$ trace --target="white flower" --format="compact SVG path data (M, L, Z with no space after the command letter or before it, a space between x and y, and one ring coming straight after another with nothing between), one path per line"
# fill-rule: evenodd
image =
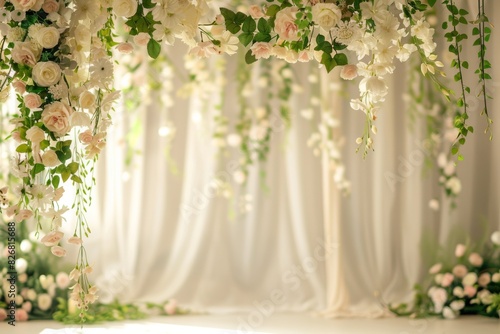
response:
M57 63L50 61L45 62L40 62L36 64L33 68L33 72L32 73L33 79L37 85L44 87L49 87L58 83L61 77L61 69Z
M45 246L49 246L48 247L57 245L64 235L64 233L60 231L52 231L44 236L41 240L41 241Z
M271 43L261 42L257 42L252 45L250 49L255 58L258 59L262 58L267 59L271 56L272 52L272 47L273 47Z
M111 83L113 76L113 65L110 60L105 58L101 58L92 64L90 68L90 72L93 80L95 80L97 84L101 87L103 87Z
M276 18L274 23L275 27L274 29L281 39L288 41L294 41L299 39L298 34L299 30L295 22L298 9L295 7L288 7L281 10L276 14Z
M19 274L21 274L25 273L27 268L28 268L28 262L23 258L18 258L15 263L16 272Z
M54 48L59 42L60 37L60 33L59 32L55 27L51 26L47 27L43 27L39 29L36 35L36 40L43 48L48 49Z
M453 177L446 181L446 182L445 186L453 192L451 193L458 194L459 194L461 190L461 182L457 177Z
M32 126L31 128L26 131L26 138L34 144L38 144L43 140L45 139L45 133L42 129L37 126Z
M433 199L429 201L429 208L435 211L438 211L439 209L439 205L440 207L439 201L435 199Z
M491 239L492 243L498 246L500 246L500 231L496 231L491 235Z
M30 252L32 248L32 244L29 240L25 239L26 240L22 240L21 244L20 242L20 247L21 251L25 253L29 253Z
M355 65L350 64L342 67L340 74L340 77L345 80L352 80L358 76L357 70L357 66Z
M67 288L69 286L70 282L70 280L68 274L64 272L61 272L56 275L56 279L55 280L58 288L63 290Z
M76 11L73 13L71 22L74 26L78 25L78 21L88 19L93 20L99 16L101 12L100 5L99 1L79 0L74 0Z
M10 28L7 34L7 40L9 43L20 42L23 40L26 33L26 30L20 27L12 27L14 28ZM27 42L29 43L34 45L33 43Z
M444 318L447 319L453 319L457 318L457 314L454 310L449 307L444 307L442 313Z
M447 299L447 294L445 289L441 288L432 287L429 290L428 294L432 301L434 305L435 311L437 313L441 313L442 310L445 303Z
M47 150L42 156L42 163L47 167L55 167L61 164L61 162L58 157L56 153L52 150Z
M234 147L236 147L240 145L242 140L240 135L235 133L234 133L227 135L227 141L229 146Z
M51 205L52 200L54 195L53 193L53 189L49 186L48 186L40 184L39 185L35 185L31 186L30 192L33 198L31 203L34 207L38 208L42 208L46 206L47 205Z
M237 46L239 42L238 38L230 33L229 31L225 31L219 38L220 45L216 46L216 50L220 53L226 53L229 55L235 54L237 52L238 46Z
M496 273L495 272L492 276L492 282L497 283L499 283L500 281L500 272Z
M114 0L112 6L114 13L118 16L126 17L130 17L134 15L137 11L138 6L138 2L135 0Z
M38 308L43 311L49 310L48 309L51 307L52 303L52 298L47 294L42 294L38 295L37 304L38 302Z
M463 278L462 283L465 286L473 286L477 281L477 276L474 272L470 272Z
M462 288L458 286L453 289L453 295L459 298L463 298L465 294L464 295L464 291L463 288Z
M342 16L342 12L337 5L330 3L317 3L312 7L312 11L313 21L321 27L324 31L328 31L336 25L340 20Z
M483 304L488 305L492 303L493 301L493 297L490 291L483 289L477 293L477 299Z
M91 123L91 121L90 117L87 113L83 112L74 112L70 117L70 123L72 127L78 126L83 127L89 127Z
M450 303L450 308L455 311L458 311L464 308L465 304L466 303L462 300L456 300Z
M9 21L11 17L10 15L10 11L9 11L4 8L0 9L0 22L7 22Z
M58 257L64 257L66 254L66 250L63 248L59 246L54 246L50 248L52 249L51 250L52 254Z
M23 21L26 17L26 12L22 10L15 10L11 12L11 17L13 21L19 22Z

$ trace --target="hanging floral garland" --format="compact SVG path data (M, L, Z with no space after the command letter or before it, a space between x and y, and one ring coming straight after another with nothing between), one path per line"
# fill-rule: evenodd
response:
M273 56L291 63L317 61L328 71L341 65L340 77L347 80L361 78L359 85L360 97L351 100L351 107L365 114L365 129L357 141L364 156L373 148L373 135L378 131L374 123L388 92L386 78L395 71L395 61L406 62L414 52L420 59L422 72L443 95L451 97L452 91L441 82L443 63L439 61L435 51L434 32L424 14L428 8L436 5L436 1L370 0L307 1L271 0L265 6L251 5L245 13L222 8L214 20L204 18L209 8L204 0L0 0L0 101L6 101L12 85L17 95L18 108L10 121L14 127L10 137L16 142L16 154L11 167L12 172L22 180L21 186L10 189L13 205L7 202L7 189L2 188L1 197L5 215L17 223L31 221L42 241L57 256L65 256L67 250L61 246L63 239L79 248L76 264L69 276L73 283L71 297L83 311L79 315L84 319L86 310L97 298L97 289L87 277L92 271L83 242L90 232L85 214L91 202L91 189L94 183L93 165L106 144L106 132L111 123L113 104L120 96L113 86L114 48L126 53L132 50L133 46L144 47L153 59L161 54L162 45L172 45L178 39L190 46L190 54L202 57L224 53L233 55L241 44L249 47L246 57L246 63ZM487 73L491 65L485 58L486 44L491 34L484 8L484 0L478 2L479 16L470 23L467 10L457 7L453 0L443 0L442 5L450 14L443 24L455 61L451 64L456 70L455 80L460 84L454 126L460 131L451 152L458 155L467 135L474 130L467 122L469 85L464 81L463 73L470 65L462 56L462 48L468 35L460 32L459 25L474 25L472 36L476 36L479 62L476 73L481 86L485 113L489 125L486 81L492 77ZM74 233L68 237L61 230L64 213L70 209L59 203L69 182L73 184L76 196L72 209L77 217ZM115 31L115 23L124 21L128 31L124 41L119 41Z

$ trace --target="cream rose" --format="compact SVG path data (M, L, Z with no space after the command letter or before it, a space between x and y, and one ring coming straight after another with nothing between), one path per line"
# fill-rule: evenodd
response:
M45 132L37 126L34 126L27 130L26 135L26 139L27 139L33 143L35 144L39 144L41 141L45 139Z
M80 142L84 144L88 144L92 142L93 138L92 132L89 130L87 130L83 132L79 135L79 138Z
M58 101L57 101L47 105L42 113L42 121L49 130L55 133L59 137L63 136L67 134L71 128L70 122L70 118L73 112L72 108L66 104Z
M60 35L59 31L54 27L52 26L48 26L50 27L41 27L36 34L36 39L39 44L45 49L49 49L53 48L59 43Z
M330 3L318 3L312 7L312 11L313 21L326 31L328 31L336 25L340 21L342 14L341 10L334 4Z
M32 76L35 83L40 86L45 87L49 87L58 83L61 77L61 71L60 67L56 63L51 61L45 62L40 62L36 64L33 68Z
M47 150L42 156L42 163L47 167L55 167L61 164L61 163L56 153L52 150Z
M288 41L293 41L298 40L298 28L295 22L296 18L297 11L297 7L288 7L276 13L275 26L275 31L281 39Z
M12 85L17 93L20 94L24 94L26 91L26 83L23 82L19 80L17 80L13 82Z
M261 18L265 16L260 6L256 5L251 5L248 10L249 15L253 18L256 19Z
M149 34L142 32L135 36L134 37L134 43L137 45L142 46L146 46L151 38Z
M40 52L34 44L30 42L16 42L12 50L12 58L14 62L32 67L36 65L40 56Z
M92 93L88 91L85 91L81 93L79 97L79 103L81 108L85 109L89 109L95 106L95 95Z
M42 101L41 97L37 94L33 93L30 93L24 96L24 102L27 108L32 109L30 110L36 109L40 107L42 103Z
M29 11L27 10L39 11L41 8L44 1L45 0L10 0L10 1L14 6L16 10Z
M60 8L59 2L55 0L45 0L45 1L42 6L42 8L45 12L49 14L54 13L59 11L59 6Z
M340 77L345 80L352 80L357 77L358 73L357 72L357 66L355 65L350 64L342 67L340 74Z
M112 6L114 11L117 16L128 17L130 17L134 15L137 11L137 9L138 5L136 0L114 0L113 2L113 6Z
M256 59L258 59L262 58L267 59L271 56L273 48L273 47L270 43L262 42L258 42L254 44L253 44L251 48L250 47L253 56L254 55Z

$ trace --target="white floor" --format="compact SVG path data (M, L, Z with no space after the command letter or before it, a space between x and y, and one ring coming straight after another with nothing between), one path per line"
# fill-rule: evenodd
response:
M168 317L156 317L141 321L134 321L86 326L82 333L77 326L68 326L52 321L36 321L24 323L16 323L16 327L12 327L4 323L0 324L0 333L43 334L57 333L114 334L142 334L151 333L168 334L172 333L179 334L189 333L196 334L247 334L251 333L282 334L359 334L418 334L422 333L451 334L500 334L500 320L476 316L462 317L456 320L443 320L432 318L428 319L412 320L405 318L368 319L328 319L318 318L305 314L275 314L265 319L260 318L249 319L244 315L192 315Z

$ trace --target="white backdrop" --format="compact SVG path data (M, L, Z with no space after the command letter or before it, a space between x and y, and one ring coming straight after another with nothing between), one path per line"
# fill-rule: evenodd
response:
M266 307L273 310L327 310L326 315L381 315L380 299L390 302L409 300L412 286L422 277L428 263L422 259L421 241L445 242L452 230L458 229L475 240L485 234L483 218L490 232L499 228L499 179L496 172L499 161L500 136L496 111L500 105L499 99L490 102L495 137L492 143L482 133L485 121L472 112L476 131L469 139L464 151L465 159L457 168L464 188L457 202L458 208L451 213L443 197L439 213L428 209L429 199L441 196L436 176L422 177L421 166L415 166L410 175L392 191L384 176L387 171L397 173L401 158L407 158L418 149L419 135L408 131L408 121L401 96L404 92L404 65L391 79L391 93L378 120L379 133L376 137L376 150L365 160L355 152L355 139L362 131L363 115L353 111L337 94L323 93L323 104L330 107L343 122L342 129L347 141L344 153L348 177L352 183L352 195L346 199L339 195L321 159L315 158L306 144L312 127L298 116L310 95L307 78L309 64L293 67L305 88L304 93L294 95L294 124L290 132L274 131L269 158L265 166L269 191L262 191L257 169L253 171L249 180L249 191L253 196L253 211L228 219L229 201L216 197L201 201L200 196L215 175L232 169L228 163L237 158L236 152L220 161L211 143L210 124L205 116L200 123L191 122L191 115L199 110L195 99L185 100L176 98L169 114L178 129L173 145L172 158L177 162L180 174L172 175L165 156L166 140L157 134L162 117L155 93L144 101L149 105L140 115L145 127L139 141L140 154L135 156L132 169L125 167L123 139L128 127L127 118L117 116L106 151L99 164L97 200L92 211L93 231L89 256L96 261L98 281L105 293L126 300L162 301L174 297L187 307L215 312L242 311L254 312ZM500 79L500 74L495 57L500 48L494 31L488 52L494 68L492 77ZM228 88L225 115L234 115L238 110L234 85ZM490 0L488 13L493 22L500 20L500 6ZM177 68L182 72L182 50L174 48L172 57ZM182 208L186 205L196 206L196 211L187 219L182 217ZM235 56L228 63L228 78L233 78L237 61ZM498 79L490 84L493 95L498 95L500 87Z

